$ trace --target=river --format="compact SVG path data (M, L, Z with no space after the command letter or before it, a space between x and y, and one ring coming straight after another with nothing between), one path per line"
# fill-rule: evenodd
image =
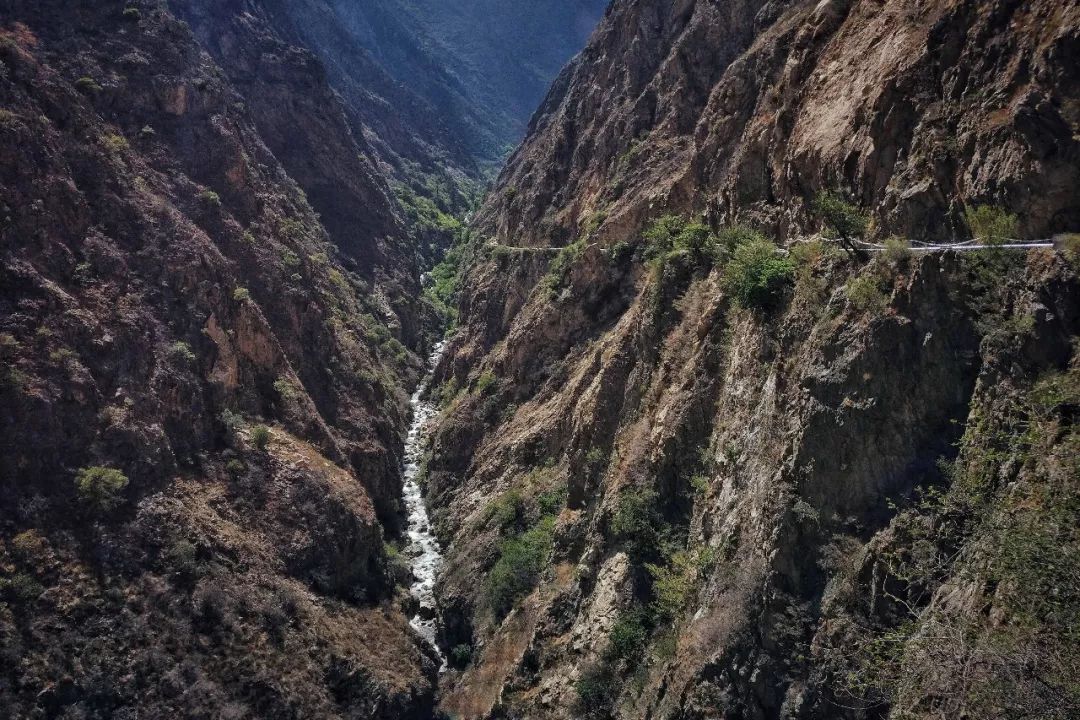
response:
M446 660L436 642L437 629L434 590L435 579L443 561L440 547L433 532L418 479L422 457L431 431L431 422L438 411L437 404L423 396L432 378L431 373L438 362L444 349L444 343L438 343L428 361L428 373L411 398L412 420L405 446L403 496L408 517L408 532L409 544L405 551L414 579L409 591L418 603L418 612L409 622L437 651L442 664L440 672L446 669Z

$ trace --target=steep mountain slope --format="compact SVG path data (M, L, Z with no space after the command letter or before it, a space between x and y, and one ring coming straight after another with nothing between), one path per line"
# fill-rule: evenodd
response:
M581 56L564 71L478 216L460 303L461 323L440 370L444 410L427 465L427 488L448 561L438 589L445 637L459 668L443 682L442 708L461 717L871 718L890 717L1067 718L1080 711L1075 634L1080 585L1068 559L1078 551L1076 498L1080 248L1074 235L1053 250L914 253L898 238L871 259L811 236L825 216L842 235L863 224L857 207L812 204L822 191L835 190L866 210L870 238L1040 237L1080 228L1078 186L1080 5L1074 2L734 2L617 0ZM790 245L785 253L737 221Z
M416 252L404 231L384 176L375 167L375 154L362 135L353 132L348 109L329 86L329 78L316 57L301 46L290 44L289 22L272 3L171 0L170 7L190 25L200 44L212 54L248 107L262 137L293 179L299 184L333 241L353 263L350 267L375 281L381 301L392 308L407 344L413 345L421 332L414 322L419 312Z
M365 146L356 140L313 57L279 42L256 15L236 19L211 50L229 64L229 73L213 61L164 2L9 2L0 3L0 499L0 711L3 717L429 717L436 664L393 603L398 574L383 545L398 523L401 442L407 419L404 388L415 382L419 361L404 344L416 340L418 268Z
M784 235L805 226L803 203L822 188L845 187L891 231L945 239L963 233L962 202L996 202L1021 215L1023 231L1037 236L1076 227L1077 141L1075 3L860 2L753 2L618 3L580 59L565 71L539 112L532 134L512 160L481 220L504 239L523 246L572 239L592 213L605 213L614 229L640 224L643 209L692 209L725 221L750 217Z
M442 63L462 86L481 117L492 125L491 142L486 159L500 161L521 140L529 120L563 66L583 47L608 4L607 0L535 0L531 2L507 2L503 0L413 0L401 3L408 11L410 20L420 25L443 53L451 59Z
M303 177L320 177L319 167L343 167L336 147L318 147L293 136L289 120L300 109L300 129L325 123L320 107L338 105L324 100L314 107L300 108L273 89L286 87L277 76L278 65L264 67L262 61L283 55L282 43L311 50L320 62L306 61L304 72L321 74L340 96L346 121L359 144L369 146L383 174L392 179L409 231L409 240L425 268L437 264L462 230L459 219L473 210L488 179L522 135L527 120L564 62L580 49L604 7L605 0L545 0L539 3L407 2L403 0L304 0L299 2L272 0L217 3L177 0L171 4L188 21L252 104L261 104L262 115L278 126L273 149L304 187L332 233L355 226L354 205L327 207ZM324 178L329 189L367 172L366 168L352 168L350 173ZM243 36L258 37L258 42L235 42ZM249 52L268 49L266 56Z
M341 92L357 123L380 149L383 160L399 168L405 160L431 173L444 163L475 178L496 167L522 136L526 123L563 64L581 48L606 5L606 0L543 0L539 2L430 2L426 0L320 0L297 3L267 3L289 18L298 43L313 49L326 64L333 84Z

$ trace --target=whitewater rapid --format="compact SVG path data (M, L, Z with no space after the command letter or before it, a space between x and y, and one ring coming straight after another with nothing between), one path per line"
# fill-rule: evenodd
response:
M408 545L405 551L414 579L409 591L418 603L418 612L409 622L438 652L442 665L440 672L446 668L446 660L436 642L437 629L434 590L435 580L443 561L440 547L433 533L418 478L423 454L431 429L431 423L438 410L436 403L424 396L431 379L431 372L438 363L444 348L444 343L438 343L428 361L429 371L411 398L412 420L405 446L403 496L408 518Z

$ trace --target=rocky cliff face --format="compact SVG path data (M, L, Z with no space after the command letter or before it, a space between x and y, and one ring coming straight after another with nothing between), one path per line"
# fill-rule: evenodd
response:
M426 476L436 524L449 549L440 588L445 641L459 667L444 683L443 708L462 717L668 717L675 718L1066 717L1080 709L1071 626L1080 608L1080 590L1065 558L1076 551L1076 339L1080 314L1075 238L1055 250L912 254L900 241L872 259L846 255L815 238L810 202L821 190L838 189L873 216L869 235L939 240L969 235L964 208L986 204L1017 215L1009 230L1034 238L1080 226L1076 174L1079 8L1075 3L661 2L616 1L582 56L564 71L482 210L461 300L461 326L442 365L444 410ZM737 220L790 244L787 256L734 224Z
M375 154L362 135L353 131L349 110L329 84L329 78L318 58L300 44L292 43L291 22L273 3L229 2L200 2L196 0L177 0L170 5L181 19L187 20L200 44L209 51L244 100L263 140L304 192L332 241L341 250L350 268L375 282L380 300L394 311L396 325L402 329L406 344L415 345L421 333L415 322L419 314L416 252L407 238L385 178L375 167Z
M313 125L321 131L326 124L323 107L342 111L354 138L369 147L381 173L391 178L409 229L409 241L424 267L436 265L461 233L460 218L473 212L485 185L523 134L528 119L563 64L581 48L606 5L606 0L544 0L540 2L403 2L399 0L321 0L206 3L183 0L172 4L187 18L233 79L263 104L263 116L279 124L273 149L303 186L330 228L339 215L346 230L353 226L349 205L326 210L301 177L319 178L321 166L342 166L339 147L319 147L294 136L296 130ZM297 52L296 47L309 48L319 62L307 58L301 71L314 83L328 82L342 102L322 98L316 106L298 109L279 73L283 63L263 62ZM328 188L355 183L368 170L348 167ZM254 34L260 41L235 43L236 36ZM398 296L415 297L413 289L404 286ZM306 120L290 127L299 109ZM303 174L288 158L310 167ZM237 57L252 49L263 54Z
M494 171L523 134L526 123L562 66L582 47L607 4L606 0L544 0L525 2L451 0L434 2L323 0L319 2L283 3L283 9L294 19L296 32L324 59L352 107L389 155L433 169L432 161L439 160L469 174Z
M397 531L401 436L407 417L403 388L414 382L418 271L363 141L354 137L313 56L282 44L260 15L242 15L238 5L178 3L195 21L193 33L164 2L10 2L0 4L0 321L0 705L3 717L429 717L436 665L391 603L396 573L382 543ZM203 34L198 19L219 12L223 32Z
M511 161L482 217L483 224L511 245L561 244L574 237L591 215L602 212L615 233L631 230L648 213L666 208L710 213L719 220L750 219L785 235L807 227L804 205L818 190L843 187L891 231L944 239L964 234L961 207L965 202L994 202L1019 213L1025 233L1042 235L1076 227L1077 88L1075 3L984 3L762 2L687 2L616 2L582 57L565 70L534 120L530 136Z
M272 1L255 3L233 3L253 15L272 16L272 25L294 44L310 48L326 67L330 82L341 95L355 133L369 139L381 160L401 179L411 179L416 173L477 179L497 170L507 152L520 140L528 120L563 64L581 48L607 4L605 0L543 0L539 2L404 2L400 0L305 0L301 2Z

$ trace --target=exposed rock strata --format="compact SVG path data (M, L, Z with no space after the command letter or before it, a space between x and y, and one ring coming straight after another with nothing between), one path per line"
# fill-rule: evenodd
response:
M943 240L963 234L962 205L971 202L1001 204L1020 215L1024 231L1036 237L1077 227L1077 147L1077 4L1073 2L880 2L868 1L788 2L753 0L734 2L618 0L583 54L564 71L533 121L528 139L511 159L479 224L513 245L564 244L594 212L605 212L611 235L623 235L663 208L709 212L719 220L752 219L786 236L806 227L805 203L820 189L847 188L889 231Z
M802 249L798 279L769 312L735 308L719 268L696 266L684 256L652 270L642 259L644 225L663 214L700 215L715 229L739 220L788 242L817 231L808 203L820 190L839 188L872 213L878 237L901 234L916 240L967 237L963 208L988 203L1017 213L1022 235L1034 237L1080 228L1076 52L1080 38L1080 7L1076 3L676 2L616 1L586 51L562 74L481 212L461 302L462 324L442 365L448 400L428 469L436 525L450 546L440 590L447 646L472 645L472 663L449 679L444 708L471 717L866 718L892 716L1068 717L1080 700L1069 680L1068 626L1017 608L1014 556L1035 564L1044 540L1073 552L1076 506L1054 492L1035 503L1051 530L1033 520L1019 546L1004 520L1049 486L1073 487L1076 449L1069 399L1037 411L1043 378L1074 388L1080 293L1075 255L1040 251L1002 259L944 254L862 261ZM520 524L536 523L546 494L564 487L566 494L542 577L505 618L491 609L490 574ZM651 622L633 663L611 657L616 622L658 602L653 565L683 583L676 617ZM637 493L644 493L665 541L642 549L612 529ZM884 279L882 303L873 309L855 302L844 284L866 275ZM1053 612L1073 618L1080 599L1068 571L1040 581L1068 589ZM973 641L952 658L927 648L942 628ZM1016 642L1008 659L986 650L998 642ZM918 501L920 489L936 488L946 500ZM959 662L978 667L960 687ZM559 567L576 566L568 584Z

